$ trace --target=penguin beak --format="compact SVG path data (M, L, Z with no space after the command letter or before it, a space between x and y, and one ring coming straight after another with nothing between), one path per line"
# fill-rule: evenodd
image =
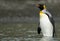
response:
M39 8L40 5L39 4L35 4L37 5L35 6Z

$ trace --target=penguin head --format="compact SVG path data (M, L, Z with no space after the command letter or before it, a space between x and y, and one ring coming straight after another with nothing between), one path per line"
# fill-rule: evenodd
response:
M43 4L36 4L36 5L41 11L47 8L46 7L44 4Z

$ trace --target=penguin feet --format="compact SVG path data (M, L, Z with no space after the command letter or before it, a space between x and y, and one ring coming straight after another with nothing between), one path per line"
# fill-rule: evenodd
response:
M41 28L39 26L37 30L38 34L42 33L41 32Z

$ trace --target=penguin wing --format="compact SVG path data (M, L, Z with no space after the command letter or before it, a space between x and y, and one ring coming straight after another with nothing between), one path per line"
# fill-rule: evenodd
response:
M41 32L40 23L38 23L38 26L37 31L39 35Z

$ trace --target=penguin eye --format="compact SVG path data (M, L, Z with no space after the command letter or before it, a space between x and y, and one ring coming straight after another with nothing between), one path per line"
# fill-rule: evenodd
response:
M43 4L36 4L37 7L41 10L43 10L45 7L45 5Z
M45 6L41 5L39 6L40 10L43 10L45 8L43 7Z

